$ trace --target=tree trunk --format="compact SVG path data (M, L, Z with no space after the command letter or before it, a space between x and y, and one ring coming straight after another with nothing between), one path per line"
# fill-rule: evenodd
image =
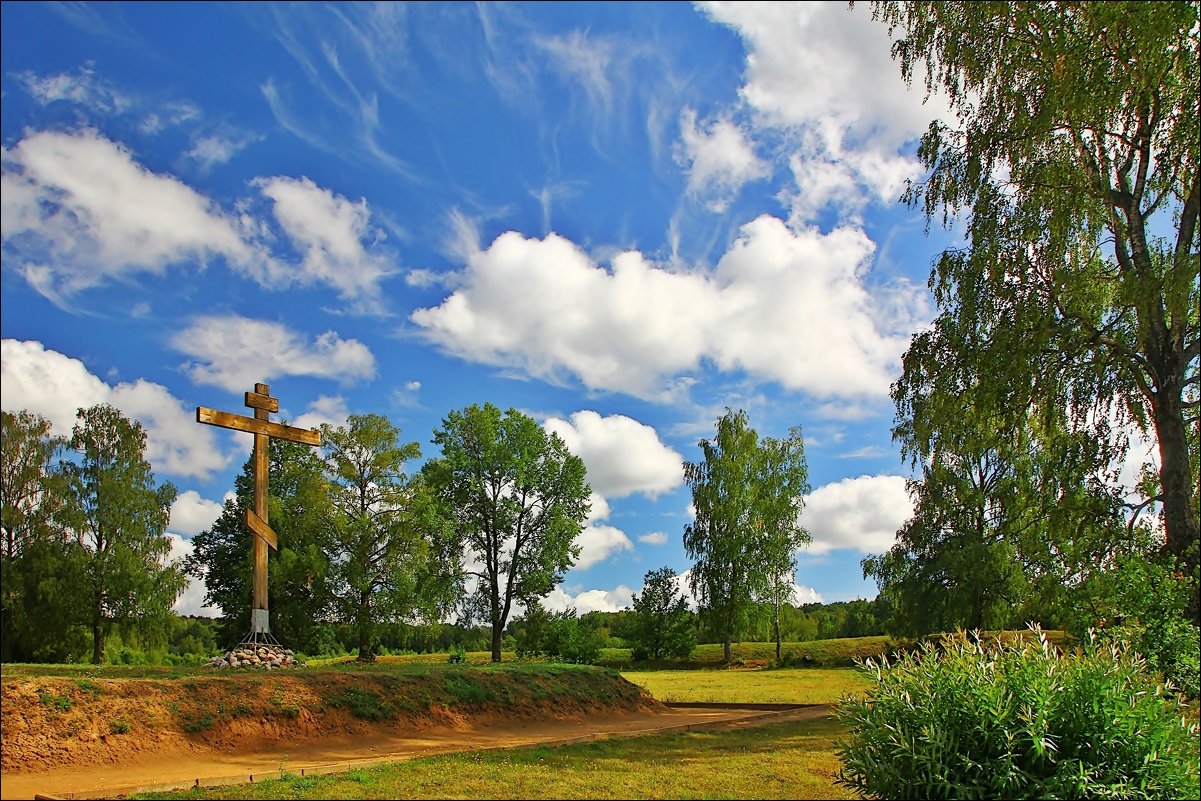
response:
M369 592L362 592L360 598L358 616L359 651L358 662L375 662L375 657L372 639L372 622L370 618Z
M774 629L776 652L776 663L777 667L781 665L782 659L781 613L781 604L778 590L775 594L775 606Z
M1192 504L1192 471L1189 459L1186 429L1180 395L1174 385L1162 389L1153 400L1153 416L1160 454L1160 474L1167 552L1182 561L1185 575L1193 575L1198 565L1198 520ZM1201 606L1196 586L1189 602L1189 615L1194 623L1201 622Z
M93 647L92 664L97 665L101 664L104 656L105 646L105 634L102 616L102 611L99 599L97 599L95 607L93 611L93 624L92 628L93 638Z
M731 660L731 631L727 628L724 637L723 648L724 662L728 664Z
M503 627L495 618L492 623L491 636L491 662L496 663L501 663L501 650Z

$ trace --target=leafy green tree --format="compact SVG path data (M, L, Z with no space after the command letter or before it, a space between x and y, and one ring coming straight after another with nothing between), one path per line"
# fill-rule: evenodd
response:
M677 572L667 566L645 573L642 594L633 594L632 603L635 615L635 622L631 635L635 657L656 660L668 658L685 659L691 654L696 644L695 616L689 609L679 586Z
M445 516L464 537L466 545L478 564L464 572L477 581L466 597L463 609L468 619L481 619L490 623L492 662L500 662L503 631L515 599L527 603L547 595L579 556L579 546L575 544L590 507L585 467L556 434L543 430L534 420L512 408L503 414L491 403L451 412L434 433L433 442L442 447L442 456L427 463L422 470L430 487L435 490Z
M75 577L80 549L59 524L66 498L66 488L62 474L52 462L66 443L62 438L52 436L50 422L26 411L2 412L0 472L0 528L4 540L0 552L0 658L4 661L60 661L82 650L76 612L82 602Z
M921 414L901 416L894 431L904 454L921 472L921 480L908 482L915 513L899 531L897 543L888 553L863 560L865 577L873 577L890 606L889 630L912 635L963 627L991 629L1007 627L1034 619L1056 627L1067 602L1067 591L1107 565L1130 544L1122 493L1113 476L1112 452L1104 438L1073 430L1064 409L1027 414L1024 424L1012 431L994 426L1009 400L980 376L1005 369L1005 355L985 347L964 347L968 352L953 365L941 365L938 349L928 349L930 331L915 336L904 361L909 372L893 389L900 409L911 376L937 383L939 390L920 405ZM976 334L947 323L941 333L974 342ZM916 443L929 439L933 448L927 455Z
M536 600L528 603L523 614L508 624L507 631L514 639L516 656L520 659L536 657L545 653L545 640L550 625L553 620L552 614Z
M903 447L923 462L939 459L941 432L964 408L959 396L967 386L984 405L978 420L1001 439L1017 439L1031 421L1091 437L1103 445L1110 463L1127 453L1126 436L1109 420L1129 421L1153 433L1160 453L1156 482L1137 507L1160 503L1167 551L1183 559L1193 576L1198 566L1199 436L1196 422L1201 348L1198 215L1201 193L1197 164L1200 148L1198 3L1003 3L878 2L872 12L899 33L892 50L907 81L925 68L926 89L946 92L957 123L932 122L917 152L929 175L906 190L905 201L923 206L928 220L967 213L967 247L943 252L929 278L940 313L930 329L915 337L894 390ZM1200 613L1196 594L1190 604L1194 622Z
M0 414L2 425L0 472L0 529L3 533L2 556L7 561L19 558L28 544L51 536L55 529L54 518L65 502L61 477L51 462L66 443L62 438L52 436L50 421L26 411L14 413L5 411Z
M323 653L333 647L333 634L329 627L330 594L327 585L329 563L320 535L331 513L328 488L323 473L323 462L310 446L272 438L269 448L268 488L270 525L279 538L279 550L269 561L268 599L274 636L305 653ZM183 561L187 573L206 582L205 603L221 609L220 640L224 648L236 643L249 632L252 568L252 535L245 526L245 510L253 507L253 461L249 457L235 480L235 498L225 502L223 510L213 526L193 537L193 553Z
M69 444L77 460L64 462L62 468L68 482L68 506L65 515L86 555L81 583L87 595L87 615L93 642L92 662L99 665L104 659L105 639L114 623L129 625L137 623L146 628L163 625L172 613L172 606L187 584L182 568L164 563L170 551L170 541L165 533L176 488L168 482L156 487L152 470L144 457L146 434L139 423L129 420L113 407L103 404L80 410Z
M344 427L321 426L332 513L326 532L326 551L330 558L329 585L338 619L352 623L358 634L358 661L369 662L375 660L376 628L380 622L408 621L441 616L455 600L458 554L453 535L444 525L422 526L423 522L436 518L421 515L420 483L408 481L403 464L420 456L420 446L415 442L399 445L399 430L381 415L351 415Z
M778 665L782 658L781 608L794 600L795 588L794 579L796 567L795 555L798 548L811 541L811 536L799 523L804 504L804 498L810 490L802 435L799 427L793 427L786 439L765 438L760 445L759 456L762 462L757 476L755 506L755 525L758 531L760 554L766 569L769 582L766 592L758 595L759 600L769 599L773 609L773 636L776 646L776 660Z
M794 429L783 443L769 438L761 442L756 431L749 427L745 412L728 410L717 422L716 438L699 442L704 460L685 464L685 479L691 488L697 518L684 531L686 553L695 560L689 579L703 612L723 638L724 658L729 661L731 637L745 626L755 600L770 598L777 609L784 600L782 586L794 568L795 550L810 538L798 521L808 483L800 430Z

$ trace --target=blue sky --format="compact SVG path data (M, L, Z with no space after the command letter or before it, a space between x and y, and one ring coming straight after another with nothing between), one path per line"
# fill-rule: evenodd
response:
M946 106L903 85L883 27L843 3L320 4L8 3L2 5L3 268L2 272L2 408L36 411L68 434L77 407L109 402L146 426L155 476L179 487L170 525L177 556L214 520L250 448L250 437L194 423L196 405L240 412L243 392L264 381L281 403L281 419L307 427L361 413L384 413L431 458L433 432L447 412L475 403L519 408L558 433L588 466L594 497L580 562L548 600L550 607L612 610L626 606L649 569L691 567L681 541L691 501L681 473L726 407L744 408L762 436L803 428L812 487L803 520L814 541L798 558L798 600L838 601L877 594L858 566L864 555L885 550L910 512L888 393L910 336L934 316L925 281L932 258L955 239L897 202L906 179L920 177L915 140ZM204 587L194 584L176 608L200 612Z

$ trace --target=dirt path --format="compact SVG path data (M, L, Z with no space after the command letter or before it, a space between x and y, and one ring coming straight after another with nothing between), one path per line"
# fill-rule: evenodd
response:
M452 728L448 727L321 739L251 753L232 751L159 753L132 764L6 773L0 786L1 799L33 798L37 794L66 798L110 798L139 791L244 782L278 777L283 769L291 773L328 773L366 765L460 751L570 742L617 736L634 736L674 730L757 725L788 719L814 719L830 713L828 705L777 711L705 707L675 708L657 712L589 716L582 719L515 722Z

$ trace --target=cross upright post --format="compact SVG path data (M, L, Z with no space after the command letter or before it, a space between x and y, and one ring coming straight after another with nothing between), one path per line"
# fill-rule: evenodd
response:
M278 550L278 537L269 524L268 497L269 442L272 437L314 446L320 445L320 435L316 432L271 422L268 415L279 410L278 398L270 397L268 384L256 383L253 392L245 392L245 405L254 410L254 418L217 411L204 407L197 407L197 422L254 433L253 464L253 509L246 509L246 525L253 535L253 561L251 627L250 640L270 639L268 600L268 548Z

